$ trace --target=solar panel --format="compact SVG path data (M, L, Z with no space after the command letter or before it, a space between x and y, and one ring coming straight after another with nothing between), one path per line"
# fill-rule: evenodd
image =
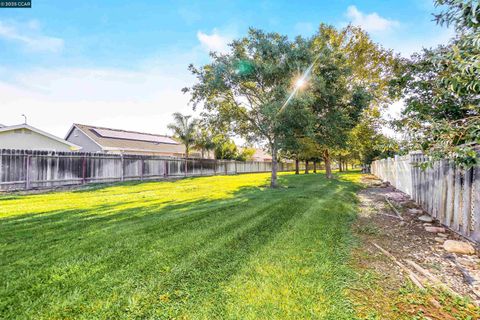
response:
M164 136L146 134L133 132L121 131L112 130L95 128L96 129L90 129L100 136L106 138L122 139L129 140L143 141L155 143L176 144L178 145L179 143L171 138Z

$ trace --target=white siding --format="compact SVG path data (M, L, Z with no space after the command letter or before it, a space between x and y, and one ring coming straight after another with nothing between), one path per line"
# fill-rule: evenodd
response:
M0 132L0 149L12 149L35 150L67 151L72 151L69 145L60 142L40 134L24 128L25 129L17 129L4 132Z

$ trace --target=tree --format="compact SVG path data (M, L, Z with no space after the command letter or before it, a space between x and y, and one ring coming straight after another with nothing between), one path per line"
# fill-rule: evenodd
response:
M371 96L371 105L377 107L389 105L395 99L399 96L398 90L392 90L391 82L395 80L398 72L402 65L402 61L398 54L394 54L392 50L386 50L380 45L372 41L367 33L359 27L350 25L342 29L337 29L332 26L321 24L318 32L314 39L314 43L316 47L329 47L333 51L341 53L344 57L343 63L346 68L350 69L348 76L348 82L355 86L361 87Z
M193 147L201 151L201 157L205 159L205 152L209 152L215 148L215 144L213 140L213 134L211 129L203 122L198 122L195 133Z
M233 160L237 158L238 154L238 149L235 143L229 137L222 134L218 134L213 138L215 158L225 160Z
M327 178L332 178L331 165L331 151L337 149L341 149L345 147L348 139L348 134L352 130L363 111L368 107L371 100L371 95L361 86L350 83L352 72L345 61L346 57L341 51L335 50L328 44L328 38L321 32L315 36L313 54L317 55L316 64L312 70L312 73L310 89L313 100L312 109L314 114L315 120L314 136L317 143L321 146L322 154L325 164Z
M448 45L442 45L415 55L406 63L404 71L399 78L398 82L403 89L403 94L406 99L406 107L403 113L403 118L397 122L397 126L405 131L408 138L410 149L423 150L431 159L430 163L438 159L447 158L454 159L456 163L465 168L469 168L479 162L477 154L473 148L474 144L480 143L480 36L479 28L480 24L480 8L474 1L458 0L439 0L435 3L445 9L440 14L436 15L437 22L441 24L454 25L457 34Z
M191 101L195 107L202 103L205 110L210 116L223 119L231 125L233 131L250 142L256 142L267 145L272 156L272 162L271 187L277 187L278 153L282 137L287 128L286 116L294 118L301 110L290 108L288 112L284 112L284 103L292 89L294 78L298 77L307 64L311 63L308 51L309 43L300 38L292 42L285 36L275 33L266 33L260 30L250 29L247 36L241 39L233 41L230 46L231 50L228 54L211 54L212 62L200 68L196 68L192 65L188 68L197 79L197 83L183 91L191 94Z
M480 6L478 1L466 0L436 0L435 5L445 9L435 16L437 23L444 25L453 25L457 34L455 39L453 40L451 50L438 54L433 61L447 72L438 79L452 91L460 95L467 94L480 94Z
M236 160L241 161L248 161L252 160L254 155L256 151L254 148L248 147L243 147L238 153L236 157Z
M195 143L195 135L197 123L197 120L194 119L190 120L191 116L187 115L183 115L179 112L173 113L174 122L168 125L168 128L174 132L174 137L181 141L185 147L185 157L188 158L191 146Z

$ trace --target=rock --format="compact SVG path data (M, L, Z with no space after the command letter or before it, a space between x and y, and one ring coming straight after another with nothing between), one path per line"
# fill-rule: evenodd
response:
M434 240L439 243L444 243L445 239L442 237L435 237Z
M407 211L411 214L415 214L414 215L423 213L423 211L419 209L416 209L412 208L414 209L410 209Z
M402 221L398 224L401 226L405 226L408 224L404 221Z
M430 223L423 223L423 225L424 227L431 226L433 225Z
M411 209L417 208L417 204L415 202L408 200L401 204L403 205L401 206Z
M425 230L428 232L437 233L443 233L445 232L445 228L441 227L428 226L426 228L425 226Z
M425 214L420 216L417 219L421 221L429 223L433 222L433 220L431 216Z
M438 233L437 236L445 238L446 238L449 236L445 233Z
M450 240L446 240L444 244L443 245L444 249L448 252L454 253L472 255L470 254L475 254L475 250L472 245L466 242L460 241Z
M476 261L468 259L463 258L459 258L457 259L459 263L465 266L472 268L472 269L477 267L478 263Z

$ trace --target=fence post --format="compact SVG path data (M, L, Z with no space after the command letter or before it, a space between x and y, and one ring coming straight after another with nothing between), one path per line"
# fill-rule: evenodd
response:
M26 171L25 176L26 174L26 184L25 186L26 190L29 190L31 186L31 174L30 170L31 164L31 155L27 155L26 162Z
M120 155L121 159L121 181L124 181L124 159L123 154Z
M185 173L184 172L185 177L187 176L188 168L188 159L189 158L185 157L184 169Z
M396 155L394 157L394 164L395 172L394 170L395 178L395 186L398 190L400 186L399 179L400 181L399 176L400 176L399 171L399 166L400 164L399 157L400 156Z
M143 181L144 173L144 158L145 157L141 156L140 171L141 169L140 176L141 181Z
M478 166L471 168L472 172L471 201L471 228L472 232L471 233L471 237L476 241L480 241L480 166L476 165Z
M85 154L82 160L82 184L85 184L86 182L86 163L87 159Z

